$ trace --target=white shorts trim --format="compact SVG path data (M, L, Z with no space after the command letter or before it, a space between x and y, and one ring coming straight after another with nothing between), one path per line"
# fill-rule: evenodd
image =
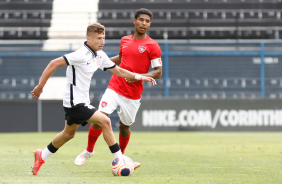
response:
M119 107L119 109L118 114L120 119L123 124L128 126L132 125L135 121L136 115L141 104L140 99L136 100L130 99L123 96L117 93L111 89L106 89L106 90L101 99L99 105L98 110L107 114L110 114Z

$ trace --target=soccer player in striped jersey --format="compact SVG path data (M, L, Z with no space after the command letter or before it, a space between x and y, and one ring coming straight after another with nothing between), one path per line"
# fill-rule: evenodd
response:
M91 79L95 71L98 69L105 70L103 71L109 70L120 77L151 82L155 85L156 83L153 78L134 73L119 67L113 62L109 58L102 50L105 43L105 30L104 26L98 23L94 23L87 27L87 40L82 47L75 51L53 60L49 63L43 72L37 86L31 91L33 98L38 99L43 91L44 86L51 75L55 72L58 67L67 66L66 76L67 78L67 86L66 86L63 98L63 105L65 112L65 128L55 136L51 143L43 150L37 149L34 153L35 159L32 171L34 175L37 175L40 168L47 158L56 152L58 149L75 136L76 131L80 125L86 125L87 123L96 124L102 128L105 140L110 150L115 158L123 155L122 154L119 146L116 142L112 129L110 119L90 104L89 92Z

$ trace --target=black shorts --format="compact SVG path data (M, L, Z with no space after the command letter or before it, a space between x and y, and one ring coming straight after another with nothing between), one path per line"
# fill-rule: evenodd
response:
M64 107L65 115L65 120L67 120L67 124L69 125L76 124L80 124L83 126L84 126L88 123L86 122L97 110L97 109L91 105L85 105L84 103L80 103L71 108L68 108Z

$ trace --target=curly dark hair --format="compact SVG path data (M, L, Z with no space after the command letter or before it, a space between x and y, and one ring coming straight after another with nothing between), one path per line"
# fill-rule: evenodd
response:
M149 10L145 8L141 8L139 9L135 12L135 19L137 19L140 15L141 14L145 14L149 16L151 20L153 17L153 13Z

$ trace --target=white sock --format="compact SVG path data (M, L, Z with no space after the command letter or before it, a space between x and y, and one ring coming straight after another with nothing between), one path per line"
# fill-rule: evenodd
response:
M112 153L115 159L116 158L122 156L122 153L120 149L119 151L118 151L114 153Z
M94 153L94 149L93 152L90 152L86 150L85 151L90 154Z
M47 147L42 151L42 156L41 154L42 160L48 159L47 158L53 154L52 151L51 153Z

